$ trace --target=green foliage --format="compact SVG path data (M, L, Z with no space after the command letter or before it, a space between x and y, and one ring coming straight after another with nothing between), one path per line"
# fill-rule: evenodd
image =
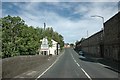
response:
M75 44L71 43L70 46L73 47L74 45Z
M40 46L41 45L40 40L47 36L49 44L49 46L53 46L52 45L51 39L53 39L58 42L61 46L62 48L64 44L64 43L62 35L61 35L56 32L55 33L51 27L49 29L49 27L44 30L43 28L34 28L33 26L29 26L25 24L25 21L21 19L21 18L17 16L18 17L12 17L8 15L9 16L0 19L0 22L2 22L2 28L0 28L2 31L0 32L0 36L2 33L2 39L0 39L0 44L2 40L2 58L15 56L22 55L34 55L38 53L38 50Z
M1 52L2 49L2 45L1 47L2 41L2 19L0 19L0 58L2 58L2 50Z

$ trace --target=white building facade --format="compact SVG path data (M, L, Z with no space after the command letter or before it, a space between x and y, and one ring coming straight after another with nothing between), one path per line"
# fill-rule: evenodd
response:
M44 55L58 55L60 51L60 45L58 44L59 43L53 40L51 40L52 42L52 47L49 47L48 41L47 38L43 38L43 39L39 41L43 41L42 42L40 49L39 54Z
M49 48L50 52L50 55L58 55L60 50L60 46L59 46L58 42L57 42L53 40L52 41L52 47Z
M47 38L42 38L44 39L40 40L42 43L40 49L39 54L45 55L49 55L49 47Z

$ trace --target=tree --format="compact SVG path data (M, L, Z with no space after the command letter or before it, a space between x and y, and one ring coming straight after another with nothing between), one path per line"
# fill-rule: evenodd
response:
M2 42L2 30L1 26L3 25L0 25L0 54L0 58L2 58L2 51L1 50L2 50L1 46ZM1 20L0 19L0 24L2 24Z
M32 26L28 26L28 25L24 23L26 22L19 17L20 16L14 17L13 17L9 15L8 16L0 19L0 22L2 22L2 29L1 27L2 33L2 54L3 52L2 58L10 57L14 56L23 55L34 55L38 53L38 50L40 46L41 45L40 40L47 36L49 44L49 46L53 46L52 45L51 39L53 39L59 43L60 43L61 48L64 44L63 37L58 33L54 31L52 27L49 28L49 27L44 30L43 28L35 28Z
M73 47L74 45L75 44L71 43L70 46Z
M7 17L2 18L2 47L3 57L9 57L17 55L19 55L19 52L17 48L17 40L19 36L20 30L21 32L21 27L24 26L24 22L21 18L17 16L18 17L12 17L8 15Z

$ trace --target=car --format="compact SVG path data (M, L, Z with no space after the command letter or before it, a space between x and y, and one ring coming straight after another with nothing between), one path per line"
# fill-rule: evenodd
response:
M78 54L82 56L84 56L84 55L83 51L79 51L79 53Z

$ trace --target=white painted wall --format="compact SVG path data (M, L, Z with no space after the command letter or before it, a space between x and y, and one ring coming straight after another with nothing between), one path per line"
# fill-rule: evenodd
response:
M53 55L57 54L57 44L59 42L57 42L53 40L51 40L52 42L52 47L49 47L47 38L42 38L44 39L40 40L42 42L39 54L41 54L42 51L47 51L48 54L46 55L51 55L49 54ZM61 47L58 48L59 50L60 48Z
M48 40L47 40L47 37L44 38L42 40L40 40L43 43L41 44L40 51L39 51L39 54L42 54L42 53L47 52L47 54L46 55L49 55L49 45L48 45ZM43 55L45 55L43 54Z
M57 42L53 40L52 41L52 47L49 48L50 52L50 54L55 55L55 53L57 50Z

